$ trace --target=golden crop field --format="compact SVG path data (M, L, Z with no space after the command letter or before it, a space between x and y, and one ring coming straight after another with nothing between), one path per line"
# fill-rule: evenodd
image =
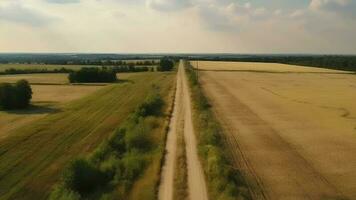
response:
M103 87L104 86L97 86L75 85L33 85L31 86L33 93L33 95L31 103L32 105L30 109L21 111L0 111L0 140L4 138L9 135L11 131L15 129L38 119L46 115L57 111L64 104L73 100L81 98L90 94Z
M68 78L66 77L69 75L65 74L59 74L47 73L49 74L43 73L40 74L26 74L6 75L0 75L0 83L2 82L6 82L13 83L21 79L25 79L29 81L32 84L68 84L69 82Z
M349 72L320 68L310 67L306 67L293 65L274 63L270 63L248 62L233 62L213 61L191 61L191 63L195 69L198 65L199 70L214 70L235 71L268 72L293 72L297 73L299 72L320 73L351 73Z
M306 195L312 199L356 199L356 162L354 158L356 151L356 92L356 76L351 74L341 74L337 71L314 68L303 68L293 70L302 73L282 73L246 72L245 70L259 69L263 66L272 66L268 64L259 64L250 68L244 63L244 72L238 71L200 71L200 82L225 130L225 134L235 162L244 164L238 165L248 178L252 185L256 185L256 196L263 195L268 196L272 199L303 199ZM205 69L223 69L240 68L238 63L225 63L220 62L215 67L209 62ZM278 65L273 70L288 72L295 67Z

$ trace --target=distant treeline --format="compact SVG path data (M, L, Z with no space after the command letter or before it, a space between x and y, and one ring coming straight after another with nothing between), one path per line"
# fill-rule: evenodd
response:
M323 56L322 55L318 56L282 56L272 55L266 56L260 55L256 56L234 57L228 56L230 57L221 57L217 56L213 57L200 57L195 59L211 61L225 61L248 62L257 62L274 63L278 63L298 65L316 67L326 68L331 69L351 71L356 72L356 56L327 55Z
M42 73L69 73L74 71L74 70L66 68L54 69L21 69L9 68L11 69L7 69L1 72L0 71L0 75L4 75L19 74L25 74Z
M4 83L0 83L0 109L8 110L15 109L22 109L28 107L29 104L32 97L32 90L28 81L24 80L20 80L15 83L16 84Z
M13 68L7 69L3 71L0 71L0 75L22 74L26 74L43 73L70 73L75 71L75 70L62 67L63 68L55 69L45 69L47 68L41 69L32 68L26 69L17 69ZM116 73L123 72L127 73L132 72L137 72L154 71L154 69L153 67L133 66L115 66L111 67L104 67L110 69L116 72ZM92 68L96 68L94 67L89 67Z
M117 81L117 77L115 71L111 69L103 67L102 68L92 67L84 67L77 71L70 72L68 78L71 83L94 83L109 82L113 82Z
M0 63L14 63L37 64L79 64L88 65L92 63L101 63L101 61L110 61L143 60L152 61L158 59L162 57L161 55L139 54L64 54L51 53L47 54L41 54L19 53L4 53L0 55Z

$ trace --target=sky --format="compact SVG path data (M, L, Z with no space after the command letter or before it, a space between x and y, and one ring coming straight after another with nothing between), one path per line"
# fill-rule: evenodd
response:
M39 53L52 52L62 53L69 52L94 53L302 53L325 54L356 54L356 0L202 0L0 0L0 52L35 52Z

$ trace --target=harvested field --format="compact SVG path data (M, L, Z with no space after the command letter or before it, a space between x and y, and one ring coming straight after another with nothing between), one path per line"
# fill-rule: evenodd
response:
M69 83L68 76L67 74L47 74L43 73L45 74L26 74L6 75L0 75L0 82L6 82L13 83L19 80L24 79L28 80L31 84L67 84Z
M152 88L152 84L159 85L166 96L172 85L173 74L169 73L138 73L129 77L128 81L121 84L115 84L107 86L86 97L69 102L62 106L55 112L49 114L37 120L15 129L11 131L11 135L1 140L0 145L0 199L46 199L54 183L56 183L62 169L71 159L82 156L91 151L114 131L120 124L145 98Z
M281 73L319 73L351 73L344 71L327 69L311 67L306 67L293 65L274 63L269 63L247 62L232 62L210 61L197 61L191 61L191 63L195 69L198 65L199 70L220 71L220 70L225 71L243 71L258 72Z
M214 109L225 129L232 155L236 165L244 172L250 183L255 199L317 199L356 199L356 162L354 158L356 148L356 76L349 74L325 74L322 69L322 73L266 73L244 72L200 72L200 80L205 92L211 101ZM220 65L214 69L221 69ZM321 69L309 69L318 71Z

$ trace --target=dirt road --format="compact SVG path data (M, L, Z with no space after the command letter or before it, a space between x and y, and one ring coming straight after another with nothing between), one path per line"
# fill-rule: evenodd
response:
M326 75L316 74L281 74L238 72L201 72L201 83L212 104L214 109L225 129L236 166L240 168L248 178L253 189L255 199L290 200L301 199L319 200L356 199L356 162L354 158L356 154L356 119L354 113L356 109L354 86L356 82L356 78L351 75L330 74Z
M177 87L174 108L171 120L169 132L167 138L165 161L162 171L161 183L159 187L159 200L173 200L174 183L173 185L176 157L177 141L177 135L179 130L183 130L186 145L188 180L188 191L189 199L194 200L208 200L208 198L204 174L198 157L197 142L195 137L192 119L191 103L190 99L189 88L184 68L184 62L181 60L179 67L177 77ZM178 127L183 126L185 127Z

